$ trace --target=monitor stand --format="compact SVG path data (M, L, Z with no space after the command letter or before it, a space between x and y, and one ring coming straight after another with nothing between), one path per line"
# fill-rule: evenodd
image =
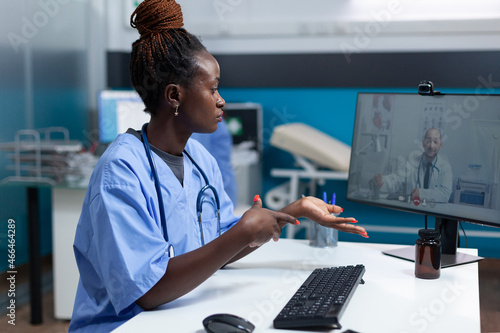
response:
M458 242L458 221L454 220L440 218L436 218L435 229L439 231L441 235L442 254L441 257L441 268L444 268L478 261L485 258L477 256L457 252ZM393 250L383 251L384 254L406 260L415 261L415 246L406 246L408 247L398 248Z

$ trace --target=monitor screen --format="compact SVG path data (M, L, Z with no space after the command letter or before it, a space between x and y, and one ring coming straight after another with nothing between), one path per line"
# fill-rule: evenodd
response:
M225 107L223 107L224 117L227 123L227 127L233 138L233 144L237 145L245 142L249 143L254 147L250 147L261 153L262 151L262 106L257 103L249 103L226 103Z
M100 142L106 144L114 140L118 134L126 132L128 128L140 129L144 123L149 122L150 115L144 112L144 104L137 92L132 90L104 90L99 92L98 97L98 116L99 138Z
M358 93L348 185L347 200L460 221L474 222L500 227L500 95L478 95L448 94L429 96L422 96L418 94Z

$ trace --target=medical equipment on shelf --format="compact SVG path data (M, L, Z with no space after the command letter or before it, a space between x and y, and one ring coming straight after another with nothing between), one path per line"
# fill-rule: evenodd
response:
M187 156L203 177L205 184L198 193L196 207L201 237L202 245L205 245L202 221L202 206L204 201L203 194L208 190L212 191L216 202L216 208L218 228L218 234L221 235L220 214L220 203L218 194L216 190L209 182L208 178L205 173L186 150L182 152ZM166 215L165 215L163 199L161 193L160 181L156 170L156 166L152 156L150 147L146 133L147 124L143 124L141 133L146 154L148 158L157 194L160 213L160 217L165 241L168 243L168 234L166 222ZM173 246L169 243L168 249L169 257L175 257L175 252Z
M15 176L5 177L1 183L14 182L22 182L45 183L53 186L69 176L73 179L80 178L88 179L97 159L82 153L83 146L81 142L69 139L69 132L66 128L60 127L51 127L40 129L29 129L17 130L14 142L0 143L0 149L8 152L7 157L15 163L6 166L7 169L15 170ZM54 136L61 136L62 133L62 139L55 139ZM88 164L90 168L85 168Z
M484 182L467 180L459 178L454 193L454 203L489 208L490 204L490 185Z

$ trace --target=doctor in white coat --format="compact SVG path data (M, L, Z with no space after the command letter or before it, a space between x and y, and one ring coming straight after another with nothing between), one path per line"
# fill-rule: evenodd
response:
M374 183L379 187L381 192L397 192L406 189L414 200L422 200L433 201L437 203L448 203L452 192L452 181L453 177L451 167L446 158L438 154L442 146L441 134L439 130L435 128L427 130L423 139L422 144L424 150L422 154L412 154L406 161L396 172L386 175L377 174L374 178Z

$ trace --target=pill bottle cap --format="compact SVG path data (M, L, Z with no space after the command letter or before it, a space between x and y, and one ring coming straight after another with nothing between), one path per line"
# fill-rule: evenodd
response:
M433 229L420 229L418 233L419 235L419 237L426 239L434 238L438 238L439 237L439 233L437 230Z

